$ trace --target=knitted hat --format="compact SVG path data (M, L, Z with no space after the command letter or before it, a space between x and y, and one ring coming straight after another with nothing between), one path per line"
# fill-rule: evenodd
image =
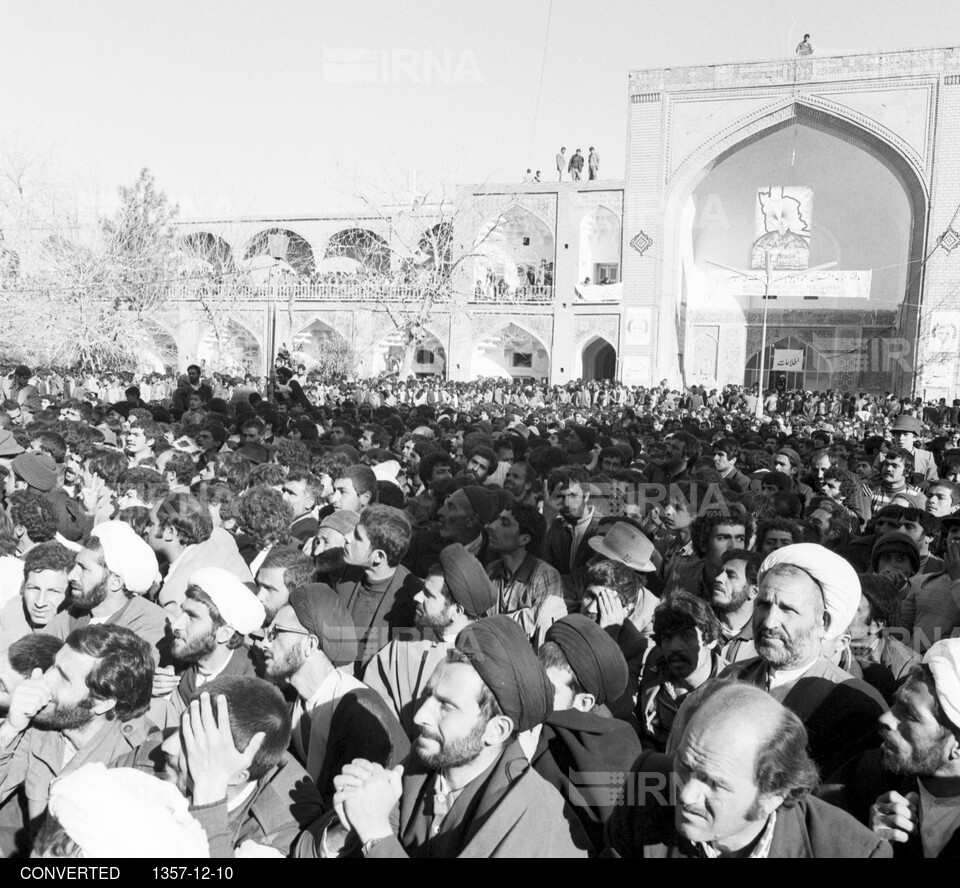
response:
M871 571L876 572L880 554L903 553L910 557L914 573L920 569L921 557L917 543L907 534L897 531L882 534L874 544L871 556Z
M32 487L43 492L49 492L55 487L57 478L56 462L47 453L22 453L13 459L11 466L15 475Z

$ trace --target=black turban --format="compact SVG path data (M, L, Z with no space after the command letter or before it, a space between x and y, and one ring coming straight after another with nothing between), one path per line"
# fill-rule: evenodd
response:
M545 636L545 641L555 643L560 647L581 687L594 696L598 704L617 699L625 692L628 680L628 666L619 646L598 624L584 615L574 614L560 619L549 628Z
M298 620L305 629L318 638L322 651L336 668L355 661L357 657L357 634L353 620L335 592L328 585L321 583L301 585L290 593L289 603L295 612Z
M526 731L541 723L552 713L554 688L535 654L523 629L508 616L493 616L471 623L458 634L455 645L467 658L491 692L505 715L511 718L517 731Z
M479 560L457 542L443 547L439 557L445 583L454 601L462 607L466 615L473 618L481 617L497 603L497 592Z

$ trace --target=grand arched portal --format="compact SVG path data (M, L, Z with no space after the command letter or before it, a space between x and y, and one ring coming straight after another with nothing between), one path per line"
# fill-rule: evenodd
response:
M624 217L623 302L628 327L644 333L622 344L621 373L626 382L689 381L743 382L748 358L759 350L762 309L768 308L768 344L793 335L816 349L827 360L832 388L911 389L914 368L925 365L924 350L947 349L943 342L927 334L920 311L943 315L960 315L960 296L949 284L946 263L952 248L960 243L960 230L950 231L960 186L947 197L936 183L954 177L960 158L960 133L951 125L960 108L960 56L952 49L835 57L787 58L763 62L631 72L626 192L631 211ZM786 269L836 264L771 290L776 299L763 303L763 282L745 278L737 272L762 272L763 254L756 245L776 247ZM781 207L760 208L762 192L775 203L785 194L798 202L809 225L798 240ZM960 383L960 340L946 378ZM945 246L930 251L936 237Z

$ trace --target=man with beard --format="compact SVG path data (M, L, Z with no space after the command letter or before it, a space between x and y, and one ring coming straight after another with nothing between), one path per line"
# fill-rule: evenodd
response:
M678 712L688 694L719 674L726 664L716 650L720 632L719 622L707 602L687 592L677 591L662 600L654 612L653 625L655 646L647 658L641 678L637 713L641 728L641 740L645 748L664 751L667 739Z
M361 757L389 768L401 762L409 750L409 742L396 717L377 693L340 668L352 664L357 652L356 635L352 620L333 590L322 584L311 584L292 591L288 605L281 609L266 631L263 647L267 679L277 683L287 681L297 695L292 714L292 750L316 784L325 803L329 803L334 794L333 779L350 760Z
M724 553L721 559L721 569L713 584L713 591L710 603L720 623L719 653L728 664L756 657L753 635L753 620L754 602L758 589L758 574L762 559L758 553L740 549L733 549Z
M421 588L414 596L416 607L414 625L419 631L419 637L394 639L370 661L363 675L364 682L379 693L396 715L408 737L415 738L414 715L428 681L437 665L445 659L447 650L452 648L458 634L474 621L486 615L497 603L497 592L479 561L458 542L444 548L439 555L439 562L430 569Z
M289 596L293 589L316 580L316 567L313 560L295 547L272 547L256 575L257 595L265 611L265 620L268 624L289 600Z
M542 641L543 635L553 622L566 615L567 611L563 596L563 585L558 571L535 555L541 550L546 529L545 519L534 506L515 503L503 511L487 525L489 549L500 557L488 565L487 572L498 591L496 613L506 615L517 621L537 647Z
M336 591L353 621L361 644L355 663L355 676L360 677L368 662L402 630L412 625L415 606L412 598L423 583L400 563L410 543L411 527L409 520L402 511L388 506L376 505L364 509L352 535L345 542L344 561L348 568Z
M31 829L36 829L45 810L52 780L94 760L108 764L137 747L154 729L143 716L149 706L154 665L151 647L129 629L115 625L88 625L73 630L56 656L54 664L45 674L35 668L33 675L14 690L6 718L0 725L0 799L5 799L22 785L25 792Z
M878 797L870 812L870 826L876 833L892 842L897 856L955 858L960 855L960 694L960 638L939 641L927 651L921 664L898 691L893 708L882 716L880 722L882 763L887 770L903 778L901 785Z
M681 588L705 600L710 600L714 580L720 574L722 556L727 550L747 548L753 535L753 522L751 516L739 505L733 504L728 507L721 502L718 509L712 509L696 518L692 526L692 543L697 559L677 564L665 572L665 589Z
M685 858L782 858L891 857L890 846L842 811L810 795L819 778L806 748L808 736L799 717L758 689L738 683L711 682L688 702L677 725L676 753L671 760L652 753L638 761L634 770L642 776L637 803L617 806L607 828L608 855L624 857Z
M189 582L179 615L170 625L172 657L183 670L175 691L169 694L167 682L154 682L154 698L150 712L150 719L161 728L175 726L198 688L219 675L255 675L256 669L244 640L245 636L261 628L265 620L265 609L254 593L234 575L222 568L208 567L195 572Z
M621 697L627 688L628 670L626 660L614 640L599 626L585 615L573 614L560 619L548 629L538 657L555 689L553 709L539 731L531 762L536 771L574 803L574 808L594 846L602 846L604 825L612 813L610 779L592 783L600 774L628 773L642 750L633 726L609 715L606 704Z
M829 774L850 757L877 744L877 718L887 707L878 691L839 668L832 660L839 639L846 632L859 606L861 591L858 575L846 560L816 544L801 543L779 549L765 558L759 573L759 591L754 603L753 629L758 657L730 665L721 676L751 683L763 688L799 716L808 731L811 754L823 774Z
M336 779L335 808L340 824L328 823L314 846L327 853L360 847L365 857L504 858L587 857L589 842L558 792L531 768L515 736L542 723L552 710L553 688L521 628L507 617L495 616L473 623L459 634L456 646L430 677L426 696L415 717L418 734L410 767L389 770L357 758Z
M960 681L960 638L936 642L896 691L892 708L880 718L881 747L858 757L830 777L830 785L823 790L827 798L866 823L878 835L893 843L895 856L910 858L930 857L955 858L960 854Z
M538 501L536 488L537 478L535 470L525 461L519 461L513 463L507 471L503 483L503 489L512 494L516 502L530 505L537 507Z
M416 529L427 528L435 516L432 514L435 486L452 478L453 468L453 459L449 454L441 450L435 450L428 453L420 460L419 477L422 488L406 501L405 509Z
M315 535L305 541L301 550L312 558L315 568L315 578L323 581L332 586L337 584L345 568L343 554L346 538L351 535L359 519L359 514L348 509L339 509L331 512L320 520Z
M551 472L548 478L547 489L550 496L557 504L559 514L548 527L544 547L544 560L558 571L562 578L586 564L594 552L586 542L599 532L601 516L589 505L590 489L586 472L580 467L562 467Z
M159 660L159 644L165 637L166 618L162 609L144 597L159 579L157 560L151 548L125 522L109 521L96 526L84 548L77 553L75 565L69 576L70 606L53 618L44 631L64 641L75 629L94 623L128 628L148 643L154 652L155 659Z

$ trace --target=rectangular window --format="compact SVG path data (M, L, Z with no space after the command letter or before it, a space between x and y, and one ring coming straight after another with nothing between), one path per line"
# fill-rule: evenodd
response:
M619 266L615 263L596 263L594 267L594 282L598 284L607 283L616 283L618 280L618 274Z
M419 364L434 364L434 355L432 351L428 349L418 349L415 358L415 362Z
M512 366L516 368L518 367L523 368L532 368L532 353L528 353L514 352L512 355Z

